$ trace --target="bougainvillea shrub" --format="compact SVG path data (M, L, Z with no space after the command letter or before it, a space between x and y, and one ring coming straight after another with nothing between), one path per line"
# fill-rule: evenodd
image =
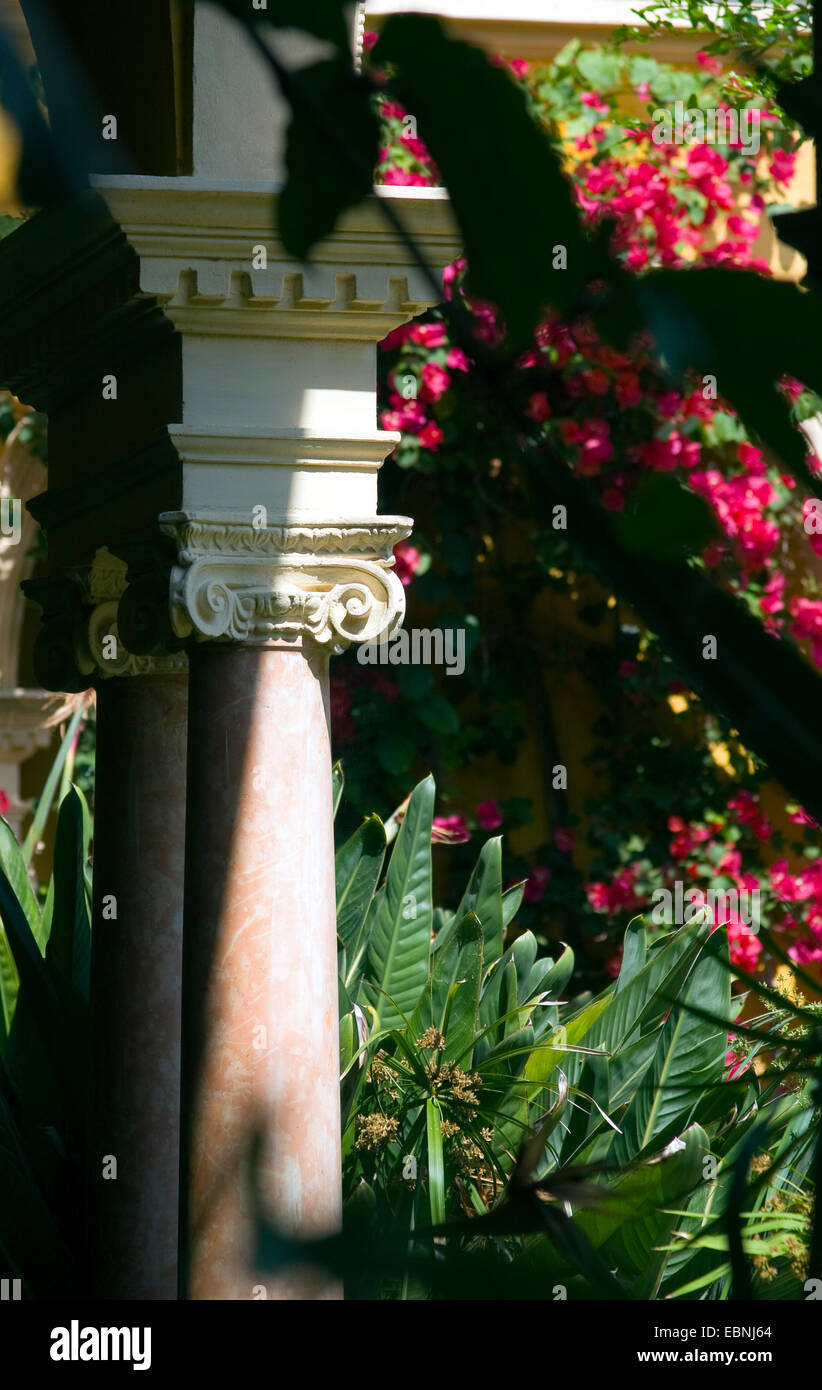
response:
M334 739L345 764L352 810L403 799L416 769L431 766L438 773L442 803L437 832L457 868L466 842L527 825L535 812L528 798L499 796L493 764L513 763L537 726L546 779L550 839L524 857L509 855L508 876L527 880L521 923L546 938L573 935L582 973L616 969L624 922L679 884L706 892L759 895L758 920L783 934L794 958L804 964L822 959L822 868L816 868L816 827L783 797L769 819L761 798L778 799L766 771L682 684L656 641L609 594L577 607L593 638L581 664L608 711L589 733L589 761L611 786L574 825L567 808L562 729L554 730L542 662L555 634L540 630L534 605L547 588L574 603L580 566L562 530L535 527L511 446L510 404L521 414L523 434L554 446L628 528L637 491L696 516L705 531L695 561L744 601L768 628L822 666L822 540L794 495L795 481L751 441L711 379L693 379L685 392L673 389L651 339L638 339L624 355L603 342L584 320L570 327L547 310L534 341L507 378L504 402L490 398L465 351L450 341L445 317L437 309L391 333L381 349L381 426L402 436L383 476L383 506L415 516L415 533L396 549L397 572L408 592L408 626L463 629L468 665L459 678L426 666L362 666L352 654L337 666L331 683ZM781 116L710 55L702 54L696 71L681 72L650 57L584 47L575 40L546 69L510 62L511 80L524 84L534 117L561 147L580 208L590 225L604 224L614 253L637 275L649 267L718 264L770 273L756 244L769 207L784 205L795 165L797 137ZM389 184L432 186L439 178L411 117L394 100L379 99L385 135L377 177ZM678 101L695 109L744 112L757 141L663 143L654 139L654 114ZM459 297L470 313L478 352L498 345L505 332L492 305L470 296L461 259L444 272L443 298ZM731 959L749 971L765 965L761 941L730 909ZM818 405L796 380L783 381L799 422ZM488 778L482 797L466 804L462 770L480 765ZM560 254L547 230L546 255Z

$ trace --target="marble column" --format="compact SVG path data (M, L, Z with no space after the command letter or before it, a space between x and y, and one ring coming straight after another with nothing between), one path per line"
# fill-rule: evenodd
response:
M164 529L177 541L179 560L171 575L171 614L174 631L190 640L189 748L183 991L181 1297L217 1300L335 1298L341 1290L320 1273L291 1268L274 1279L254 1267L255 1214L262 1215L282 1233L303 1240L335 1232L341 1217L337 968L332 793L328 703L328 659L355 640L370 640L402 621L403 588L393 571L393 545L410 527L405 518L379 518L348 524L256 528L246 514L217 517L179 513L160 518Z
M304 644L207 644L192 653L187 878L186 882L183 1088L186 1105L182 1166L188 1174L188 1200L182 1249L187 1250L187 1297L201 1299L335 1297L337 1289L307 1277L275 1280L253 1272L255 1190L263 1210L290 1233L305 1238L335 1231L341 1218L335 899L328 707L328 655L307 639Z
M91 579L92 603L81 664L94 666L98 676L91 983L92 1046L91 1115L86 1171L89 1233L89 1267L93 1297L123 1300L175 1300L177 1289L182 945L188 691L185 656L149 658L130 656L118 638L115 598L94 603L94 594L122 588L122 566L112 560Z

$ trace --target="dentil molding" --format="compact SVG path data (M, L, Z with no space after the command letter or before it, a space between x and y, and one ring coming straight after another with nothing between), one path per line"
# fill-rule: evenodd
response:
M168 314L186 328L197 310L215 310L214 318L230 333L231 314L243 311L245 321L256 316L280 336L288 336L288 315L294 336L310 335L319 314L327 335L369 337L375 342L387 332L386 320L403 320L431 305L434 297L428 280L381 211L381 202L389 203L431 266L441 269L461 253L462 243L445 189L382 187L341 216L333 232L313 249L307 266L290 258L278 238L277 185L190 177L168 178L132 175L99 177L92 181L140 259L140 288L164 302ZM265 249L265 265L260 264L259 248Z

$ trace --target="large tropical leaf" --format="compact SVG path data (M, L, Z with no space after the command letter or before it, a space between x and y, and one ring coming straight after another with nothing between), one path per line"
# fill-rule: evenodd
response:
M365 944L365 924L382 868L386 845L385 829L379 817L374 815L367 818L354 834L337 852L335 862L338 937L345 952L345 979L350 988L356 976Z
M611 994L603 994L591 1001L577 1014L549 1036L532 1054L526 1062L525 1073L528 1080L540 1086L548 1085L556 1068L561 1066L567 1071L569 1060L568 1052L576 1047L589 1046L589 1040L601 1015L612 1006Z
M503 952L502 857L502 837L494 837L485 842L455 915L459 922L469 913L474 913L482 925L484 934L484 959L489 963L499 958Z
M54 896L50 934L46 951L46 961L64 1000L75 990L87 1002L89 998L90 978L91 927L86 889L85 868L91 834L89 813L83 794L73 786L60 807L54 853Z
M79 1275L63 1234L32 1170L23 1139L0 1086L0 1257L3 1275L22 1278L26 1298L64 1298L68 1289L79 1287Z
M366 974L367 995L375 1010L381 1027L399 1026L412 1014L427 981L433 907L432 896L431 834L435 795L434 779L429 776L416 787L411 797L391 855L383 888L374 900L369 931Z
M671 935L650 957L646 963L620 992L611 991L612 1005L591 1035L594 1044L612 1053L617 1052L638 1035L653 1031L665 1017L697 959L710 930L707 924L694 922L687 924Z
M63 771L87 713L86 706L80 706L71 716L64 736L48 775L43 792L37 803L32 823L23 842L21 851L25 865L29 864L37 844L41 837L54 801L60 788Z
M682 1198L693 1192L703 1181L704 1158L710 1152L707 1136L698 1125L692 1125L681 1137L672 1141L663 1151L626 1172L611 1188L614 1199L601 1210L585 1210L576 1217L579 1225L607 1258L610 1266L634 1281L633 1297L654 1298L667 1261L667 1252L659 1248L668 1244L677 1219L669 1210L683 1205Z
M33 937L42 951L45 944L42 917L19 846L10 827L5 820L0 819L0 865L27 921ZM0 1057L4 1051L14 1016L19 986L19 974L4 926L0 919Z
M686 1128L704 1096L724 1082L724 1059L727 1047L730 1005L730 974L727 956L727 931L717 930L706 944L700 958L688 977L680 998L676 1000L659 1035L651 1064L645 1070L621 1124L622 1134L615 1139L611 1153L615 1161L626 1161L659 1146L674 1134ZM715 1025L690 1010L690 1004L718 1018Z
M463 917L454 938L452 948L439 954L434 961L433 993L435 1012L434 1022L443 1032L446 1038L444 1059L458 1061L465 1067L469 1063L478 1026L478 1017L484 960L484 934L482 924L472 912Z

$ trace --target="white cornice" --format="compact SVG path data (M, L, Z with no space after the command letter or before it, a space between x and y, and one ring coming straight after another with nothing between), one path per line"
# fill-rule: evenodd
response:
M92 180L140 257L150 262L168 260L184 266L204 261L250 262L254 246L266 245L269 265L282 272L287 266L296 272L304 269L283 250L277 234L277 184L236 182L188 177L106 176ZM446 192L438 188L376 188L374 194L343 214L333 233L313 249L310 267L380 267L387 279L396 267L411 267L417 275L415 259L380 212L380 201L386 200L433 265L440 268L460 254L461 242ZM419 299L430 297L427 285ZM152 284L145 285L149 293L157 292ZM176 283L166 287L173 294L177 287Z

